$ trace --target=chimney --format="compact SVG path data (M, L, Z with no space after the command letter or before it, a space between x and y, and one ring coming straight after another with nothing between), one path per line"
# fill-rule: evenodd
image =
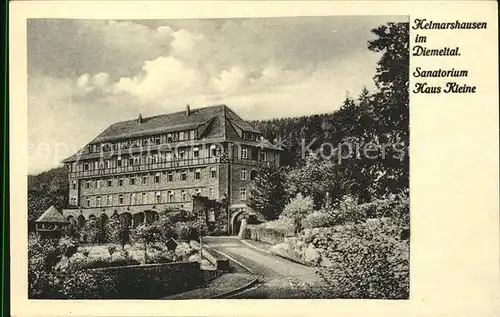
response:
M190 116L190 108L189 104L187 105L186 106L186 116Z
M138 118L138 122L140 125L143 121L142 115L139 113Z

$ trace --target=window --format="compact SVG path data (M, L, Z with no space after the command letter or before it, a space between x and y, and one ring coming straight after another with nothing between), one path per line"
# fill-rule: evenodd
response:
M118 157L117 160L117 167L121 167L122 166L122 162L121 157Z
M134 164L134 159L133 158L129 158L129 166L133 166Z
M214 210L210 210L209 213L209 221L214 222L216 220L215 217L215 212Z
M76 205L76 199L77 198L73 197L70 199L70 201L72 205Z
M247 196L247 189L245 188L241 188L240 191L240 199L242 200L246 200Z
M167 151L165 155L166 161L172 161L172 153L171 151Z
M154 139L154 143L156 144L160 144L160 137L158 136L157 135Z
M102 180L97 180L97 187L99 190L102 186Z
M76 181L73 181L72 184L72 189L75 190L76 190Z
M215 189L214 187L210 187L209 190L209 198L211 199L215 199L216 197Z
M123 195L119 195L119 205L123 205L124 203L124 199Z
M101 198L102 197L98 196L96 198L96 206L99 207L101 206Z
M186 181L187 179L187 173L188 172L184 171L180 173L181 177L181 181Z
M147 193L142 193L142 202L143 204L147 204Z
M195 178L196 180L200 180L201 178L201 169L196 169L195 172Z
M90 189L90 181L86 181L86 189Z
M118 186L121 187L123 186L123 180L121 177L118 181Z
M106 168L110 168L111 166L111 164L109 160L106 160L105 162L105 166Z
M242 147L242 148L241 152L242 150L241 157L243 159L248 159L248 148L246 147Z
M199 158L199 149L198 147L194 147L193 150L193 158Z
M156 192L155 195L155 203L161 203L161 192Z
M156 183L160 183L160 173L156 173L158 174L155 174L154 181Z
M174 201L174 193L173 191L168 191L167 194L168 203L169 201L170 203Z
M108 179L107 182L107 187L112 187L112 179Z
M84 165L84 171L88 171L89 169L89 164L88 163L84 163L83 167Z
M179 132L179 141L183 141L185 136L185 135L184 131L180 131L182 132Z
M173 141L172 134L170 133L168 133L166 137L167 142L172 142Z
M153 154L152 159L152 163L158 163L158 154Z
M266 161L267 159L267 153L265 152L261 152L260 155L260 160L262 161Z
M94 168L95 170L99 169L99 161L95 161L94 164Z
M217 169L214 167L212 167L210 172L211 174L211 178L216 178L217 176Z
M131 185L135 185L135 178L133 175L131 178L130 176L129 183Z
M212 157L216 157L218 153L217 153L218 151L217 146L214 144L213 143L210 147L210 156Z
M195 189L195 195L200 196L201 196L201 191L203 190L199 189Z
M90 198L87 198L86 201L87 207L90 207L91 206L91 202Z
M246 180L247 178L247 173L246 169L242 169L241 171L240 169L240 176L241 180Z
M185 155L185 151L184 149L180 149L178 150L179 158L180 159L184 159Z
M135 205L136 203L136 193L132 193L131 195L130 193L130 203L131 205Z
M189 133L189 139L193 140L194 138L195 140L195 132L194 130L190 130Z
M168 172L167 177L167 181L169 182L173 182L173 172Z
M142 179L142 183L143 185L147 185L148 181L148 180L147 176L143 176Z
M107 198L107 204L108 206L112 206L112 195L108 195Z
M187 201L187 192L185 190L181 190L181 198L183 202Z
M256 170L252 170L250 173L250 180L253 180L251 181L255 180L256 176L257 176L257 172Z

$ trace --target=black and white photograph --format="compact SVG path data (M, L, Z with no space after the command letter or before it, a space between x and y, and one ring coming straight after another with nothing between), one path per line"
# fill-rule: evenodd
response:
M135 299L181 300L204 299L363 299L408 300L410 296L409 84L410 16L340 15L336 16L125 20L32 18L27 20L27 207L27 211L28 243L28 299Z

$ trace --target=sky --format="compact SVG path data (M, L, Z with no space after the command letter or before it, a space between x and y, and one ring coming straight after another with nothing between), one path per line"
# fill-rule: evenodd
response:
M318 17L178 20L104 20L36 19L28 20L27 31L28 63L28 173L33 174L61 165L61 160L73 154L113 123L136 118L140 112L143 117L184 110L187 104L194 108L218 104L226 104L246 120L299 116L332 112L338 109L347 95L356 97L363 87L374 90L373 78L380 55L367 49L368 41L375 38L370 30L387 22L407 21L407 17L378 16Z

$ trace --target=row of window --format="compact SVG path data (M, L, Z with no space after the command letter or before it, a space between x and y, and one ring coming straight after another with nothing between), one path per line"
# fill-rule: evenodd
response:
M116 179L116 185L121 188L128 179L128 185L148 185L150 179L153 183L157 184L161 183L161 173L156 173L151 180L151 175L147 174L140 176L139 175ZM114 179L110 178L109 179L89 180L85 180L85 189L94 189L92 188L100 189L106 187L113 187ZM177 173L180 177L175 177L175 172L166 172L167 177L166 178L167 182L173 182L178 180L183 181L187 181L188 177L188 170L184 170ZM240 180L254 180L257 174L256 170L252 170L249 175L247 169L240 169ZM200 168L193 171L193 180L202 180L202 169ZM210 170L209 178L217 178L217 169L213 166ZM77 181L72 181L72 189L77 190Z
M92 162L85 162L78 164L75 162L72 167L72 172L115 168L119 167L136 166L149 164L164 163L180 160L220 157L220 151L214 144L208 149L200 149L199 147L185 148L180 148L176 150L168 150L164 152L154 152L148 155L143 155L132 157L123 157L119 156L115 158L104 160L96 160ZM232 155L235 158L256 160L258 159L263 162L268 160L267 153L261 150L258 158L257 155L257 149L243 146L240 151L241 151L239 156L239 147L234 147Z
M203 193L201 188L191 190L170 190L161 192L161 191L154 192L154 197L147 193L149 192L112 195L114 194L91 197L87 197L85 200L85 206L90 208L91 207L121 206L128 205L155 204L181 202L187 202L191 200L190 192L193 195L202 195ZM211 199L216 199L217 195L216 188L211 186L208 190L208 197ZM247 200L247 188L240 188L240 200ZM76 197L71 197L70 202L73 206L77 204Z
M105 179L91 180L81 181L84 182L85 189L94 189L92 188L100 189L106 187L111 187L115 186L122 187L127 181L129 185L147 185L151 182L157 184L161 183L161 173L152 174L147 174L131 176L115 179L111 178ZM169 172L165 172L167 182L182 181L187 181L190 173L192 175L192 179L197 180L202 180L203 176L202 169L198 168L191 173L187 170L182 170L178 172L171 171ZM217 178L217 168L213 166L210 170L209 177L213 179ZM72 181L72 189L77 190L77 181ZM246 170L245 172L245 180L246 178Z
M114 150L120 150L144 146L157 145L165 143L169 143L173 142L182 141L194 140L196 138L195 134L195 130L189 130L183 131L169 133L150 137L140 138L117 142L102 143L98 144L93 144L89 145L89 152L94 153L102 151L103 152Z

